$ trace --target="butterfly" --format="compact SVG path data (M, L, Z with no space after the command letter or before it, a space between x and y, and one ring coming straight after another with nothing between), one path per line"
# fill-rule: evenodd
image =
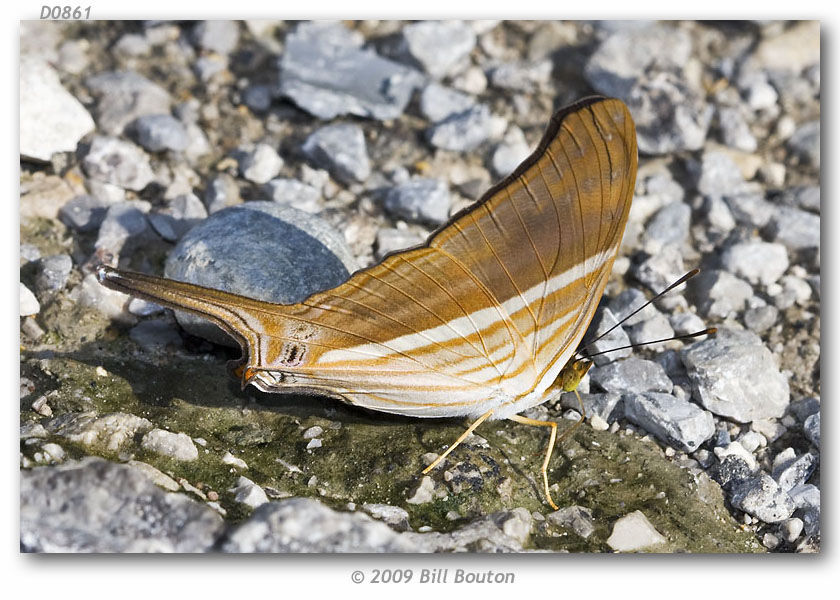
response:
M309 393L333 397L370 410L416 417L468 417L475 420L459 439L422 472L427 474L483 421L504 419L552 429L541 472L546 500L556 510L548 487L547 468L556 437L557 423L526 418L519 413L575 389L591 363L575 355L599 302L619 249L632 201L638 160L635 127L627 107L618 99L590 97L557 111L535 151L509 175L431 235L423 245L388 255L379 264L356 272L344 283L293 305L274 304L187 283L100 266L97 279L107 287L200 315L216 323L238 340L244 353L228 367L241 382L266 392Z

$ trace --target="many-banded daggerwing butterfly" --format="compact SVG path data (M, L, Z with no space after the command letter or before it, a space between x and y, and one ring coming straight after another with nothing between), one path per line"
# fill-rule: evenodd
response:
M101 284L208 318L239 339L244 355L230 367L242 383L269 392L306 392L330 396L367 409L419 417L470 417L477 420L441 459L480 423L488 419L505 419L552 428L549 446L541 472L547 498L552 507L546 472L556 433L555 423L529 419L518 414L576 386L589 364L575 360L574 353L598 305L620 245L633 196L637 159L635 127L627 107L619 100L593 96L556 112L536 150L515 171L434 233L422 246L389 255L379 264L356 272L344 284L292 305L273 304L181 282L103 267L97 271Z

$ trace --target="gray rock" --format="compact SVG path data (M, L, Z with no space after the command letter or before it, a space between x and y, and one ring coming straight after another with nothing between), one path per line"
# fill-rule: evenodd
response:
M239 26L236 21L220 20L210 20L208 21L202 21L196 24L192 31L193 37L197 45L204 50L209 50L224 55L228 54L237 47L239 39Z
M254 509L269 502L269 500L264 490L258 485L244 476L240 476L235 487L231 491L235 494L235 501Z
M656 349L664 347L664 341L653 345L651 342L668 339L673 337L675 333L667 317L661 313L658 313L653 317L626 329L630 340L635 344L645 344L647 348Z
M793 155L799 158L802 163L809 165L817 169L820 169L820 121L816 120L804 124L798 127L787 143L787 145Z
M730 232L736 225L736 221L729 206L722 197L714 196L708 196L703 198L702 214L710 231L724 235Z
M628 394L623 397L625 415L627 419L651 433L664 442L686 452L695 452L703 442L712 437L715 431L714 421L711 413L701 409L694 404L667 394L649 393L642 394Z
M718 120L721 131L723 143L728 146L749 153L755 152L758 146L758 142L751 132L747 122L740 108L727 106L718 108Z
M268 144L260 143L255 146L252 150L242 153L243 155L239 162L239 170L243 177L248 180L258 184L264 184L278 175L284 164L283 160L274 148Z
M393 228L382 228L377 231L376 237L375 256L379 261L387 254L418 245L424 242L424 238L411 231Z
M641 511L637 510L618 519L613 526L612 532L606 543L614 550L618 552L631 552L653 547L663 544L667 541L655 528Z
M691 208L683 202L673 202L666 205L655 213L653 217L649 220L645 229L644 240L645 251L649 254L656 254L664 245L673 244L683 244L688 237L691 214Z
M20 317L30 316L40 313L40 305L36 297L23 283L19 283L19 292L20 296L19 303L19 307Z
M99 283L95 273L89 273L82 281L81 285L71 291L71 297L76 298L81 306L90 308L114 320L133 323L137 320L126 310L130 300L126 295L120 292L106 288Z
M224 527L221 517L213 510L181 494L165 492L133 467L111 463L98 458L90 458L80 461L70 461L58 467L40 467L20 473L20 546L24 552L198 552L210 550Z
M777 206L765 200L763 195L759 194L745 193L747 194L725 195L724 199L738 223L749 228L762 228L771 220L776 213Z
M127 72L106 72L86 79L86 84L93 94L98 97L96 122L99 130L111 135L121 134L127 125L139 117L152 114L168 114L170 110L170 96L165 90L137 73L129 71Z
M789 495L783 490L778 485L770 476L763 473L756 477L750 478L734 484L731 492L730 501L733 506L767 523L776 523L788 518L794 513L795 506Z
M448 219L451 202L449 190L446 183L437 179L421 178L415 178L390 189L387 194L384 203L385 209L394 216L411 221L428 223L434 225L440 225Z
M273 91L270 86L257 84L249 86L244 90L242 100L246 106L255 112L260 113L266 112L270 108L273 97Z
M693 333L701 330L705 328L705 323L700 317L693 313L686 312L669 315L668 320L676 335L683 335Z
M418 552L417 545L384 524L360 513L345 513L334 511L314 499L292 498L283 501L266 503L258 507L247 521L237 526L228 533L221 546L221 551L246 553L263 552L297 552Z
M405 50L428 74L437 79L453 74L460 67L474 47L476 42L476 36L470 25L461 21L422 21L405 26L402 30L402 37Z
M785 205L803 209L807 211L819 214L821 209L820 187L813 185L804 185L787 189L778 197L779 202Z
M162 319L152 319L140 323L131 329L129 333L130 338L141 348L146 352L153 351L161 351L169 347L180 348L183 344L181 337L168 320Z
M609 310L615 315L615 319L623 321L622 325L630 327L655 317L660 313L653 304L649 304L635 314L632 313L642 307L648 299L643 292L635 288L627 288L609 301Z
M529 156L531 150L520 128L513 126L507 132L502 142L494 150L491 159L491 165L497 176L502 177L506 176L515 170L518 165Z
M807 417L803 425L803 429L808 440L818 448L820 447L820 423L821 419L819 411L811 416Z
M594 364L598 366L604 366L622 358L626 358L632 354L632 348L626 348L630 343L630 339L622 327L618 326L618 320L609 308L602 308L597 311L583 340L596 340L586 344L585 348L588 353L597 355L593 357ZM612 350L621 346L622 350ZM606 351L611 351L606 354L598 354Z
M206 84L210 83L215 76L225 72L228 67L228 60L227 56L216 54L211 54L199 57L192 66L199 80Z
M55 292L64 288L72 270L73 262L71 257L66 254L60 254L41 259L39 266L39 271L36 277L36 289L40 292Z
M133 122L131 126L135 133L138 143L150 152L161 152L165 150L180 152L186 150L189 144L189 138L185 126L170 114L154 114L141 116Z
M102 446L111 451L117 451L124 445L132 441L135 434L149 431L152 427L151 422L146 419L132 414L119 412L107 414L100 416L90 412L68 413L49 420L44 425L50 433L87 446Z
M118 257L120 253L137 245L152 235L146 215L150 208L150 203L143 201L128 201L110 206L100 227L95 246L96 250L100 255Z
M638 145L640 152L657 155L667 154L688 150L697 150L703 146L715 110L705 102L704 95L688 87L683 79L670 72L659 72L639 81L625 98L636 123Z
M267 503L257 508L248 520L231 530L221 544L221 550L227 552L368 552L451 552L455 551L490 552L504 552L521 551L530 529L531 521L530 513L524 507L493 514L474 521L450 533L416 533L408 531L400 533L360 512L345 513L334 511L314 499L292 498L287 500Z
M81 138L94 129L94 121L82 104L62 86L57 72L42 60L21 55L19 89L19 150L21 157L39 161L48 162L54 153L74 151Z
M491 137L494 131L494 120L487 106L480 104L461 112L453 114L430 127L427 131L427 139L433 147L460 152L472 150Z
M84 233L96 230L101 224L105 217L108 207L113 203L93 196L85 194L76 197L61 207L59 211L59 218L64 224L80 233Z
M242 203L242 199L240 195L240 191L234 179L228 174L222 173L209 181L206 188L203 200L208 213L212 214L229 207Z
M491 71L490 80L493 86L497 88L529 93L539 90L544 86L549 83L553 69L553 62L549 59L534 61L521 61L499 65Z
M803 422L810 416L820 411L820 397L807 397L791 403L790 408L791 413L795 416L798 421Z
M812 484L805 484L794 487L788 492L797 509L810 508L820 508L820 489Z
M38 261L41 257L40 249L36 245L27 243L20 243L19 248L21 266L28 263Z
M327 169L338 180L345 184L349 184L355 181L363 182L371 174L371 169L363 130L357 125L349 123L338 123L320 128L311 134L306 140L302 148L303 152L317 165Z
M804 525L803 521L798 518L792 518L782 521L779 525L779 532L784 540L790 543L795 542L802 532Z
M739 168L732 158L725 152L714 150L704 152L699 164L692 163L692 167L697 177L697 189L703 196L731 196L746 190L744 178Z
M687 272L680 250L675 245L666 245L658 252L652 255L640 263L634 264L632 268L634 276L652 292L657 293L663 290Z
M152 226L159 235L168 241L175 242L193 227L207 217L207 211L203 203L193 193L180 195L171 200L166 208L160 211L151 213L147 217Z
M285 39L285 49L280 62L280 94L288 97L300 107L315 116L327 120L343 114L350 114L384 120L397 118L402 114L415 88L420 86L423 79L420 73L403 65L382 58L371 51L360 49L362 39L338 23L301 23Z
M795 23L787 23L787 27L778 30L768 35L764 35L747 59L744 68L749 71L762 70L773 72L786 71L784 72L798 73L812 65L820 63L820 45L819 41L820 21L803 21Z
M738 485L751 478L756 470L745 459L740 456L733 454L728 454L719 457L719 462L712 465L709 469L709 476L721 486L724 490L731 491L734 486Z
M820 508L810 508L804 510L801 515L804 525L804 531L807 536L814 536L820 533Z
M744 324L753 332L760 334L766 331L775 324L779 314L779 310L774 305L764 305L747 309L744 314Z
M460 113L474 106L476 100L468 95L434 82L432 82L424 88L420 98L420 111L431 122L439 122L454 114Z
M173 458L180 461L195 461L198 457L198 450L190 437L184 433L175 433L156 428L150 431L143 436L141 443L142 448L148 451Z
M622 398L621 394L614 392L606 393L580 393L581 401L583 404L586 417L591 418L596 416L609 424L624 416L624 411ZM580 411L580 404L575 393L564 393L561 397L561 407Z
M402 532L411 530L409 522L409 513L402 508L386 504L372 503L364 503L361 508L364 512L376 519L384 522L396 531Z
M630 357L602 366L593 366L589 371L591 381L607 392L627 393L658 392L670 393L674 385L666 374L662 366L655 362L634 357Z
M266 183L263 189L271 200L281 205L286 205L308 213L316 213L322 211L321 198L321 193L317 188L296 179L284 178L276 178Z
M313 293L340 285L357 266L352 254L342 236L324 221L312 215L271 202L249 202L213 214L183 236L166 261L165 274L170 278L228 291L269 302L292 303L301 301ZM231 345L232 340L215 326L199 318L177 312L178 322L193 334L220 343ZM250 242L243 245L243 236L247 236Z
M682 349L681 355L693 387L693 397L714 414L729 418L744 423L759 419L778 418L783 415L790 400L788 380L780 371L773 356L758 336L750 332L721 328L715 336Z
M594 520L590 510L587 508L579 506L570 506L550 513L547 517L548 521L560 526L571 530L583 539L588 539L594 531Z
M121 36L113 46L113 51L117 54L132 57L141 57L148 56L152 50L152 43L144 34L128 33Z
M752 287L746 282L725 271L710 269L701 272L689 282L687 289L687 296L696 306L701 315L708 318L726 318L742 311L753 294Z
M789 265L787 249L782 244L765 242L755 239L730 246L723 253L721 257L722 264L725 269L746 280L753 284L760 284L766 286L777 281L784 273Z
M529 535L532 522L532 515L526 508L518 507L508 511L502 511L477 519L466 525L449 533L430 532L421 534L408 532L401 535L412 540L417 546L420 552L478 552L487 553L510 552L520 552Z
M812 289L810 284L804 279L791 275L784 275L778 282L781 287L781 292L773 295L772 300L775 306L780 310L784 310L796 304L803 306L807 304L812 294Z
M624 98L629 96L635 84L652 69L682 69L691 55L692 45L688 33L672 26L663 24L650 24L646 27L619 30L606 37L589 59L584 70L584 76L596 90L606 95Z
M780 205L773 213L767 226L767 233L771 240L783 244L791 250L802 250L820 247L820 216L800 209Z
M135 191L140 191L155 179L150 165L148 156L137 146L129 142L113 137L95 136L87 153L83 160L83 165L87 174L92 178L124 188Z
M772 476L778 483L782 490L789 491L794 488L805 484L815 470L819 460L818 456L814 454L806 452L798 457L794 456L786 460L782 459L778 463L774 460L772 472Z

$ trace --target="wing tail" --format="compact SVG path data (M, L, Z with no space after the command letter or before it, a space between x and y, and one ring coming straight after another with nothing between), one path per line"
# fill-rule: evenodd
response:
M236 339L245 351L257 341L258 313L265 311L265 303L231 293L192 284L140 273L119 270L106 266L100 266L96 272L98 280L102 285L117 291L146 299L173 309L184 310L212 321ZM283 305L268 305L274 307Z

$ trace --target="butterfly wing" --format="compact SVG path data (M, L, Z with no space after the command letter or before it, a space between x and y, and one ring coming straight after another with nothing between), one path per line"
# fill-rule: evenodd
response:
M593 97L556 113L537 150L517 170L429 238L423 246L390 255L379 264L355 273L346 283L294 305L276 305L187 284L103 268L99 279L106 285L204 315L234 333L244 346L243 380L269 391L309 390L337 397L375 410L418 416L481 415L487 408L548 387L581 338L602 293L618 249L632 198L636 165L635 131L629 112L620 101Z

